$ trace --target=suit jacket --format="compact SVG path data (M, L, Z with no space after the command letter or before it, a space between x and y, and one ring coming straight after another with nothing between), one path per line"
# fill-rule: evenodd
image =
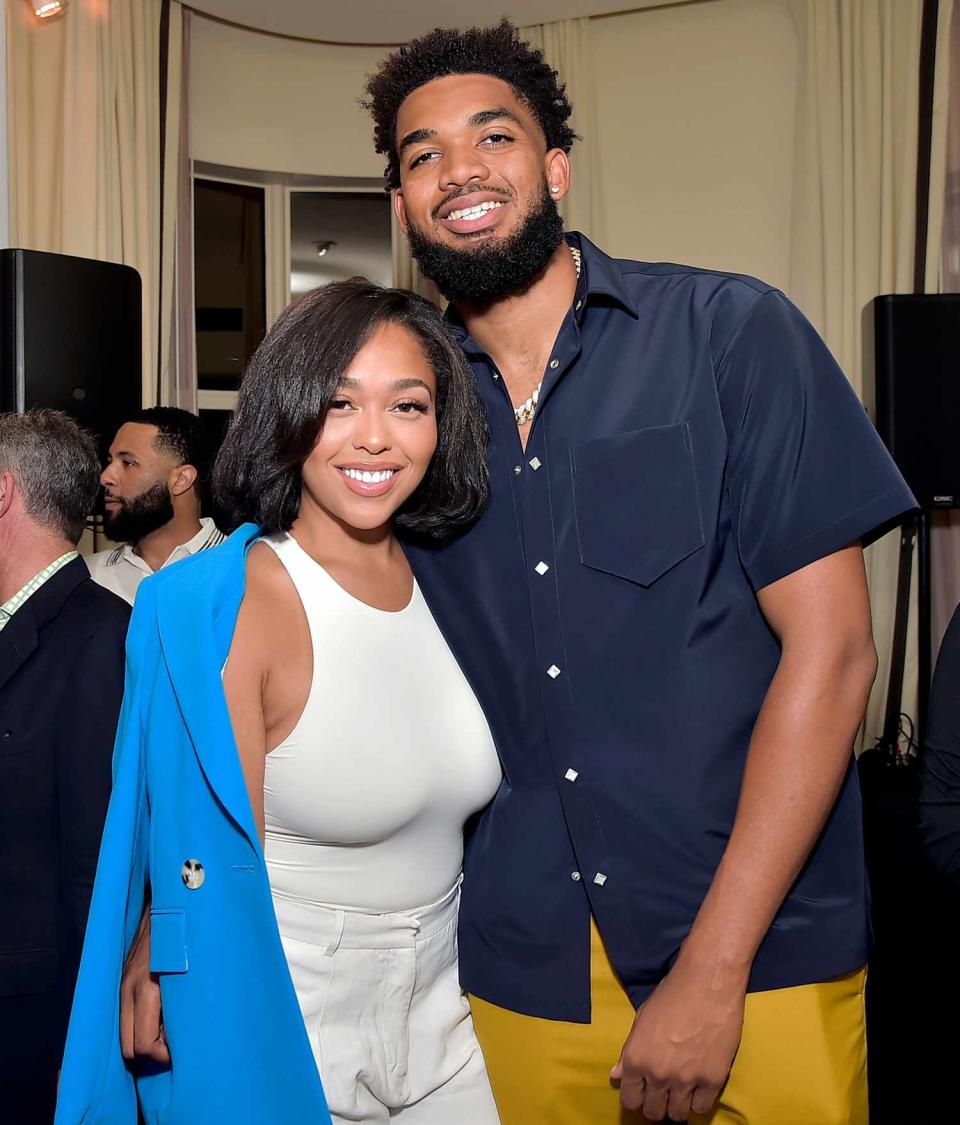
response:
M137 1093L147 1124L330 1125L325 1099L277 927L266 868L233 735L221 680L244 588L246 551L259 532L246 524L221 545L163 569L140 585L128 638L126 688L114 759L114 782L67 1041L56 1120L59 1125L135 1125ZM119 989L123 962L142 913L147 880L151 889L151 969L159 975L165 1030L173 1065L134 1077L121 1058L118 1031Z
M25 1068L56 1069L60 1060L110 788L110 762L122 694L124 642L130 607L91 581L85 563L77 558L66 565L25 601L0 634L0 1077L18 1077Z

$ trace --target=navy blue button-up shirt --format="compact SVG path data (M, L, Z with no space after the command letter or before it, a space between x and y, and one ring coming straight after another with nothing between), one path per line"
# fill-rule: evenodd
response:
M733 824L749 740L781 653L754 596L759 589L855 540L915 504L847 381L815 332L782 294L757 280L673 265L614 261L575 233L568 240L582 248L583 271L548 365L526 451L521 447L509 397L491 359L457 326L489 413L492 502L473 528L443 549L409 548L422 590L486 713L504 766L503 785L468 833L460 928L461 980L467 990L495 1004L537 1016L577 1021L589 1020L589 917L593 912L614 967L636 1005L667 972L713 879ZM858 789L851 767L829 823L756 956L750 988L769 989L824 979L854 969L868 958L869 928Z

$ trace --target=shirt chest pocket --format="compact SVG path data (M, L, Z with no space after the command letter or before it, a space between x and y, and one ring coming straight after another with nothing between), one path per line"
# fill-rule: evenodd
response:
M581 563L647 587L706 543L704 538L689 421L598 438L574 448L571 452L575 512Z

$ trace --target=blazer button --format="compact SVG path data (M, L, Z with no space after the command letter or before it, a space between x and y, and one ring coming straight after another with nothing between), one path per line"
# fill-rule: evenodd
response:
M183 862L181 873L181 877L184 884L188 889L193 890L197 889L202 886L205 879L205 874L202 863L198 860L194 859L188 859Z

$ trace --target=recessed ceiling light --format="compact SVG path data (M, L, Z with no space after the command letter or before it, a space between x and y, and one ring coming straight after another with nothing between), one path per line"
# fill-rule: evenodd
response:
M326 255L331 248L338 244L333 240L321 240L316 243L318 256L322 257Z

